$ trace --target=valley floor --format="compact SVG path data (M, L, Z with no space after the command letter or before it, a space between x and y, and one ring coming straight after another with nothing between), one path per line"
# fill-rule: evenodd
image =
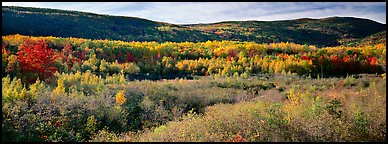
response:
M181 79L152 81L146 80L105 83L99 86L98 78L91 81L93 74L81 74L82 81L87 81L89 76L89 82L83 82L77 87L71 87L63 92L57 89L50 89L38 83L32 85L34 91L25 91L26 95L30 94L36 96L30 99L12 99L4 97L6 95L15 95L11 89L17 89L17 80L12 80L7 77L3 78L3 134L3 141L161 141L259 141L386 141L386 84L385 75L353 75L341 78L311 78L294 75L277 75L269 74L247 78L225 77L199 77L194 80L187 80Z

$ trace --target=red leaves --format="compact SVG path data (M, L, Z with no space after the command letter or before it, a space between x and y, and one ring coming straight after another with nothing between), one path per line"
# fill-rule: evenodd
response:
M347 62L349 58L348 56L344 56L343 59L344 62Z
M131 56L130 52L127 52L127 61L129 62L133 62L134 60L134 56Z
M82 58L84 54L84 52L78 52L79 60L80 63L82 60Z
M125 56L122 52L118 52L117 57L119 58L117 59L119 64L120 64L124 63L125 59L124 56Z
M66 56L70 55L68 54L73 54L73 52L72 45L69 43L68 42L62 50L62 53Z
M302 55L302 59L305 60L309 60L313 59L308 56L304 55L303 57Z
M174 56L171 54L169 54L169 58L170 57L174 59Z
M246 140L247 139L243 138L239 133L235 135L234 136L229 138L227 141L230 142L246 142Z
M235 139L231 141L234 142L245 142L246 140L247 139L240 137L242 136L237 135L236 137L235 135Z
M234 57L238 54L233 50L230 50L228 53L229 57Z
M31 73L35 75L38 75L39 78L45 80L43 79L49 78L52 76L57 69L54 65L55 59L58 57L53 54L53 49L49 48L47 48L47 44L44 43L43 40L39 40L39 41L35 43L36 42L26 39L24 43L20 45L19 50L17 53L20 68L24 74ZM34 83L37 77L30 77L29 83Z
M62 122L59 121L55 123L54 126L54 127L58 127L62 126Z
M7 54L7 51L5 49L5 45L3 43L2 48L2 54Z
M38 137L42 140L46 140L47 138L47 136L43 134L42 134Z
M67 43L62 50L60 54L58 51L58 54L57 54L59 58L61 58L63 64L66 65L66 69L69 70L70 70L76 60L76 59L72 57L74 52L73 53L72 45L69 43Z
M322 65L325 64L326 64L326 56L325 55L321 55L318 59L318 63Z
M331 55L330 58L330 59L333 63L337 63L338 61L338 56Z

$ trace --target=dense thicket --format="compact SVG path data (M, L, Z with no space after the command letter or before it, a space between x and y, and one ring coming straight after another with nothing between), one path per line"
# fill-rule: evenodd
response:
M366 45L359 47L339 47L319 48L309 45L303 45L291 43L282 43L260 44L249 42L223 41L191 42L176 43L170 42L161 43L151 42L131 42L69 38L45 37L31 37L19 35L2 36L3 54L3 74L17 75L19 67L23 64L20 60L16 60L16 54L22 50L24 45L41 41L48 45L47 47L53 49L53 56L58 57L55 61L55 67L59 73L82 72L90 71L95 74L103 76L122 73L126 75L131 79L154 79L184 77L205 76L209 75L220 76L235 76L248 77L252 75L267 73L296 73L300 75L325 76L356 74L362 73L381 74L385 72L386 60L386 43L381 43L373 45ZM46 60L43 62L51 62Z

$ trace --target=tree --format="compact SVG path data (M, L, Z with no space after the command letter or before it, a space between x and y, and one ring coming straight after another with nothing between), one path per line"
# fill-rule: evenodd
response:
M19 65L22 75L22 80L27 83L34 83L38 77L40 80L45 80L53 76L53 75L57 70L57 69L54 64L55 60L58 56L53 54L53 49L49 48L47 48L47 43L46 43L41 39L36 42L28 39L27 39L19 46L19 50L17 53L18 57Z
M73 49L71 43L72 42L67 42L63 49L62 50L60 54L61 60L62 58L62 62L65 66L67 71L71 71L70 70L72 67L75 60L73 57Z

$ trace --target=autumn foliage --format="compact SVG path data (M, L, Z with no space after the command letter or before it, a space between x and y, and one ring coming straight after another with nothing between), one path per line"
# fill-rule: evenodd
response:
M17 53L18 60L19 62L19 66L23 75L22 78L25 82L30 83L31 83L35 82L37 78L44 80L53 76L53 75L57 69L54 65L55 59L58 57L55 55L53 55L53 49L49 48L47 48L47 44L46 42L45 44L43 40L38 40L37 42L27 39L19 46L19 50Z
M121 92L120 90L118 94L117 92L116 99L116 103L119 105L121 105L125 103L126 99L124 95L124 91L121 90Z
M253 75L269 73L276 74L283 74L294 73L305 76L310 75L314 77L318 75L325 77L328 76L344 76L348 74L356 74L363 73L376 74L381 74L385 72L386 62L384 44L371 45L356 47L349 47L345 46L318 48L312 45L304 45L286 42L277 43L261 44L250 42L223 41L191 42L166 42L162 43L152 42L132 42L101 40L94 40L78 38L36 37L31 37L19 35L11 35L7 36L3 36L3 53L8 52L4 55L3 66L5 75L19 74L18 62L15 58L19 47L26 47L22 40L38 41L41 39L51 47L49 48L54 48L52 55L58 55L55 65L59 73L74 73L78 71L85 72L89 70L93 73L101 76L117 74L122 71L127 74L132 74L128 77L135 79L153 79L200 76L210 76L218 77L229 76L248 77ZM26 71L43 71L43 69L36 69L34 68ZM49 59L43 61L50 63ZM35 43L30 46L34 47Z

